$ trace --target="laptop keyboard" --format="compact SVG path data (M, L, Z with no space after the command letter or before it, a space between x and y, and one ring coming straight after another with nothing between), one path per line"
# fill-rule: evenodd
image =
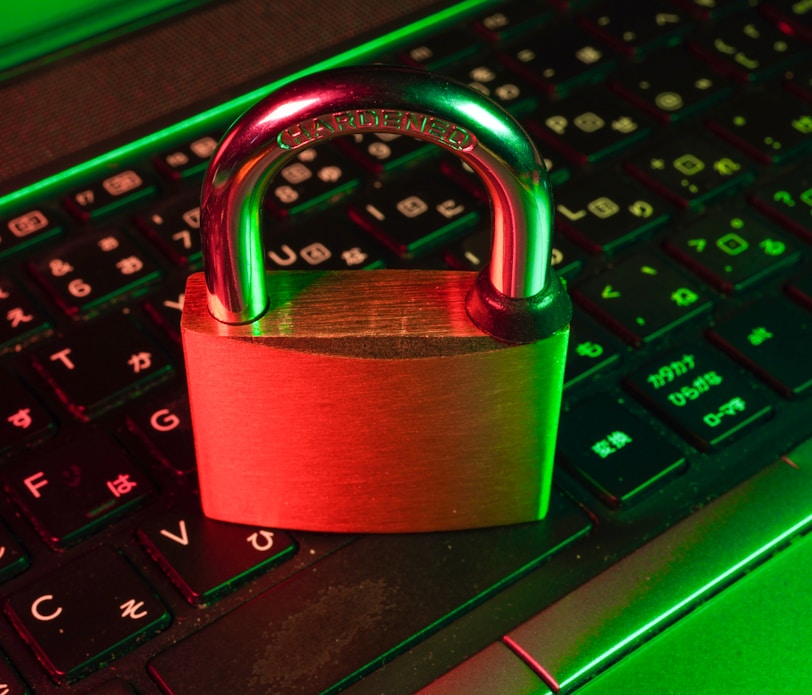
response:
M693 0L610 2L507 2L393 47L379 59L436 69L489 94L522 121L548 161L557 206L554 262L574 300L553 504L548 518L536 524L459 533L356 537L229 525L206 519L199 509L179 328L185 277L203 266L199 241L199 190L205 165L227 122L88 180L68 180L61 192L0 212L0 456L0 577L6 623L0 635L0 693L198 693L212 687L232 692L364 692L364 676L385 665L394 675L388 692L409 692L428 683L698 508L754 475L811 435L809 338L812 328L809 244L812 239L812 83L808 43L812 28L804 3ZM489 203L478 181L453 156L411 138L374 134L341 139L298 154L271 185L265 206L265 245L269 269L480 268L489 254ZM458 620L524 576L549 576L546 590L497 612L488 625L462 630ZM432 635L432 655L418 648Z

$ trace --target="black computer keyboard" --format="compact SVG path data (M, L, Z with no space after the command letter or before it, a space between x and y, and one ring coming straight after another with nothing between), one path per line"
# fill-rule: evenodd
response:
M507 3L386 48L378 58L442 72L489 94L523 123L548 161L557 214L554 263L574 298L553 504L548 519L535 525L443 534L355 537L228 525L205 519L199 508L179 328L185 277L202 266L198 234L200 182L207 160L229 122L218 123L90 179L66 178L61 191L0 212L0 455L0 575L5 621L0 628L0 693L98 692L365 692L365 676L374 672L390 693L415 691L812 435L810 412L812 288L809 244L812 238L812 77L808 42L812 26L802 3L736 0ZM477 179L452 156L417 140L380 134L346 138L301 152L270 186L264 222L269 269L479 268L489 255L489 204ZM529 579L521 592L502 592L520 578ZM476 605L487 620L464 622Z

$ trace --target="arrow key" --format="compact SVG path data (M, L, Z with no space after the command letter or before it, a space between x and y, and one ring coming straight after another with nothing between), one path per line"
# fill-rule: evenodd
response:
M151 517L138 531L138 537L148 552L181 591L192 605L207 605L229 593L244 582L268 569L294 553L296 548L294 540L283 531L220 522L205 517L199 509L190 506L186 509L176 509Z

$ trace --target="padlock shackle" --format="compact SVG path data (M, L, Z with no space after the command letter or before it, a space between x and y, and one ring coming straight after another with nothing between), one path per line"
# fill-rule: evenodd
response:
M497 302L530 299L548 292L552 275L557 289L559 280L551 270L553 215L552 196L545 168L533 142L512 116L481 94L461 84L418 69L381 66L345 68L312 75L283 86L240 117L220 142L207 171L202 190L201 235L211 315L221 322L232 324L252 322L266 311L265 263L260 220L263 197L277 173L302 150L342 135L369 132L385 132L411 136L440 145L463 159L482 179L491 199L493 236L491 261L486 272Z

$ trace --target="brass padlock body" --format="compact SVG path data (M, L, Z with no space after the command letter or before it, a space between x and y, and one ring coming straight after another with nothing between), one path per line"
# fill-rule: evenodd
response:
M213 518L249 524L319 530L392 532L481 527L541 519L547 511L569 326L539 342L511 346L482 333L466 316L465 297L474 282L474 273L447 271L383 271L268 272L269 309L262 318L249 324L229 325L212 320L207 309L207 291L202 273L191 276L187 285L182 327L202 500L205 513Z

